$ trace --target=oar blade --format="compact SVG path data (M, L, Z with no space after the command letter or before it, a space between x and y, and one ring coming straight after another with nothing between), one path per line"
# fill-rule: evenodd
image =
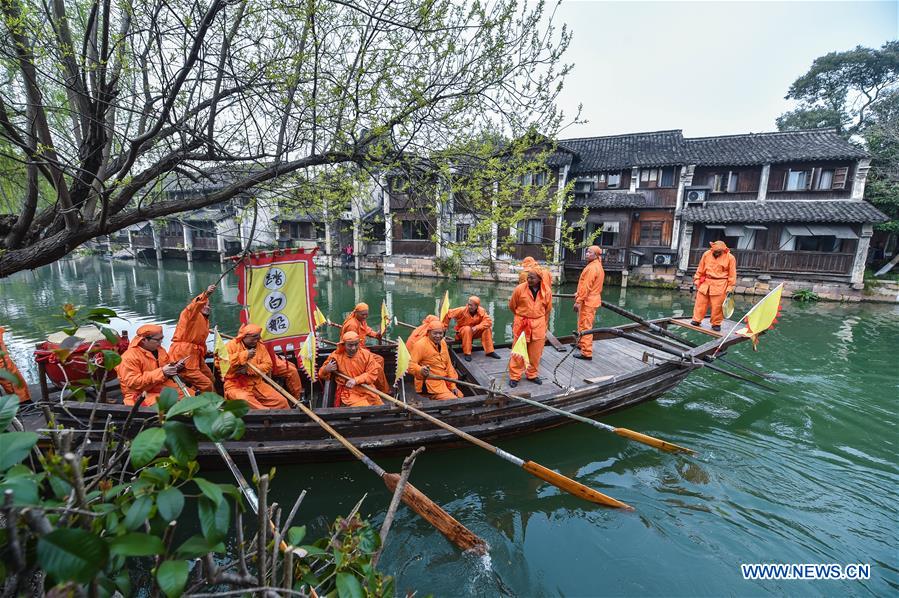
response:
M606 506L628 510L634 510L633 507L597 491L532 461L527 461L521 466L524 470L541 479L573 495L588 501Z
M625 428L615 428L614 431L617 435L645 444L664 451L673 453L680 452L693 455L698 454L694 450L684 447L644 434Z
M488 550L486 542L468 529L411 484L407 482L404 488L402 499L405 504L434 527L452 543L464 551L469 551L480 556L486 554ZM395 491L400 475L393 473L385 473L382 478L389 490Z

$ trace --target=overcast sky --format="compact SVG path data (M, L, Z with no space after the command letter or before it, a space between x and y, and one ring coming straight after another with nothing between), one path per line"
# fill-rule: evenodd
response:
M583 105L582 117L589 123L570 126L559 135L564 138L683 128L684 136L702 136L775 130L775 118L793 106L783 98L793 80L808 70L814 58L832 51L849 49L858 45L876 47L899 36L899 1L885 2L645 2L613 2L593 0L564 0L555 17L573 30L574 38L565 59L574 66L558 103L567 114L574 114L579 103Z

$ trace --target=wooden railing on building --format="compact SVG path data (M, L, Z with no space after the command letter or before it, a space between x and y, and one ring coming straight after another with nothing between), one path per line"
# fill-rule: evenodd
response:
M146 248L154 248L153 237L148 235L131 235L131 241L135 247Z
M623 247L602 247L602 262L604 270L609 271L619 271L624 270L628 260L628 249ZM584 250L579 250L575 252L568 251L565 260L566 267L573 268L582 268L586 266L586 262L584 258Z
M738 271L789 273L813 273L846 275L850 273L855 257L853 253L818 252L808 251L770 251L731 249L733 254L737 261ZM691 268L697 267L702 255L706 249L690 249L690 259L689 263Z
M212 237L195 237L193 240L193 248L198 250L218 251L218 244L216 238Z

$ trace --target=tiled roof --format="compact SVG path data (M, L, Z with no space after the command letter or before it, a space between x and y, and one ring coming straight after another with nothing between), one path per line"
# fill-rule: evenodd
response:
M853 200L821 200L775 201L770 200L761 202L751 201L709 201L703 206L687 206L682 211L682 218L687 222L724 224L729 223L798 222L811 222L874 223L886 221L887 217L875 207L865 201Z
M585 196L576 196L572 203L572 207L579 208L636 208L655 207L656 204L644 195L640 193L632 193L609 191L595 191Z
M838 135L835 130L827 129L749 134L685 139L688 162L700 165L750 165L805 160L823 160L856 159L867 157L867 153Z
M614 170L636 166L661 166L683 164L685 155L684 142L681 130L662 131L611 136L569 139L559 140L559 147L576 153L571 170L572 174Z

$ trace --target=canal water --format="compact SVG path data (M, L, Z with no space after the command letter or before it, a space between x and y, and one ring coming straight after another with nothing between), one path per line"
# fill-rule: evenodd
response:
M401 508L391 532L381 566L398 577L398 589L442 596L747 595L887 595L899 591L899 532L897 434L899 307L890 305L799 304L786 300L779 325L762 339L757 353L746 342L731 352L731 358L772 373L780 394L773 395L709 371L694 372L685 383L656 401L605 418L606 423L648 433L700 451L697 457L671 456L580 424L502 443L502 448L555 469L636 507L633 514L599 508L561 493L479 448L423 453L412 472L413 483L491 544L489 559L462 556L428 525ZM82 257L0 280L0 323L8 328L7 342L18 364L33 382L30 354L35 342L61 327L60 306L64 303L110 306L125 318L116 327L132 331L145 322L164 323L169 337L182 305L220 275L219 264L166 261L162 270L153 263L114 262ZM345 270L317 271L319 304L332 320L339 320L359 299L369 302L375 314L383 297L401 320L418 323L447 289L455 306L477 293L494 317L497 338L509 340L511 321L505 306L511 286L481 282L388 277ZM298 518L316 532L367 494L362 511L380 525L390 497L382 483L357 462L279 468L274 483L278 500L285 504L304 489L309 491ZM869 563L869 581L743 581L740 563ZM690 311L691 296L674 291L608 288L603 298L647 317ZM213 304L212 321L228 332L237 329L236 282L229 274ZM553 327L557 334L568 333L576 324L569 299L556 299ZM621 318L603 312L603 324L624 323ZM400 459L384 460L385 469L399 471ZM740 301L736 310L742 314L751 302Z

